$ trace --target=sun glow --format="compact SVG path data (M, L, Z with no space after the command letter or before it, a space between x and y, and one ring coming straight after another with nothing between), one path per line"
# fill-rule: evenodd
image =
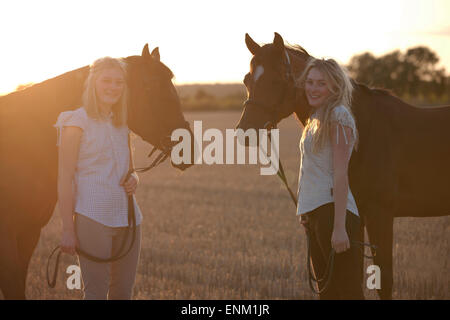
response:
M438 54L444 67L450 72L449 20L450 6L448 1L380 1L369 6L367 2L356 1L302 2L278 1L276 5L271 1L229 1L225 2L205 1L151 2L129 1L19 1L1 3L2 18L0 22L2 33L2 48L0 93L12 92L17 85L32 82L39 82L90 63L100 56L128 56L140 53L144 44L148 42L151 49L159 45L162 59L175 73L177 83L210 82L240 82L248 69L250 54L244 44L244 36L247 31L257 42L268 42L272 40L274 31L279 32L287 42L300 44L314 56L335 58L345 64L354 54L370 51L377 55L396 49L404 49L417 45L426 45Z

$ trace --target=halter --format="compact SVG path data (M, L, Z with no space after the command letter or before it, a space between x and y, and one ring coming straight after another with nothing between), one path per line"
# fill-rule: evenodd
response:
M283 60L283 64L285 67L285 75L283 81L283 86L279 101L272 105L268 105L261 102L256 101L250 97L244 102L244 108L247 108L251 106L259 107L259 110L269 114L272 120L270 120L264 124L264 128L267 129L276 128L278 116L278 106L283 105L286 95L287 89L288 91L289 86L294 84L294 78L291 65L289 56L286 50L284 50L285 55L286 59Z

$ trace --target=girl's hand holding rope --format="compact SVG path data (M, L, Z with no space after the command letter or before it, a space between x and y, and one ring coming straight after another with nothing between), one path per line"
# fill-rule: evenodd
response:
M127 181L125 181L126 175L123 176L120 182L121 187L122 186L123 186L128 196L134 194L138 184L139 184L139 179L136 173L132 173Z

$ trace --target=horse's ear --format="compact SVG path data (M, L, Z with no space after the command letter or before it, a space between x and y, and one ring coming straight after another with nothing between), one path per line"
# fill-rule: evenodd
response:
M282 37L277 32L273 33L275 34L273 42L274 47L280 52L282 52L284 49L284 41Z
M142 57L146 58L150 56L148 45L148 43L146 43L142 51Z
M250 37L248 33L246 33L245 37L245 41L246 45L250 52L254 55L256 55L261 47Z
M151 55L155 60L160 61L160 58L159 47L156 47L151 53Z

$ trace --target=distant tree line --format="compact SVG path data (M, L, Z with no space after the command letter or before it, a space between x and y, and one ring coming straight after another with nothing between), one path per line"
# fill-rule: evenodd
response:
M353 79L373 87L385 88L390 90L397 95L401 97L413 98L420 97L425 100L448 100L450 96L450 78L446 76L445 68L438 68L439 58L436 53L424 46L409 48L404 54L398 50L388 53L379 57L375 57L372 53L366 52L352 57L347 67Z
M242 109L243 103L246 99L246 90L244 84L205 84L199 85L189 85L185 86L183 85L177 86L177 90L180 94L180 98L183 110L197 111L216 110L238 110Z

